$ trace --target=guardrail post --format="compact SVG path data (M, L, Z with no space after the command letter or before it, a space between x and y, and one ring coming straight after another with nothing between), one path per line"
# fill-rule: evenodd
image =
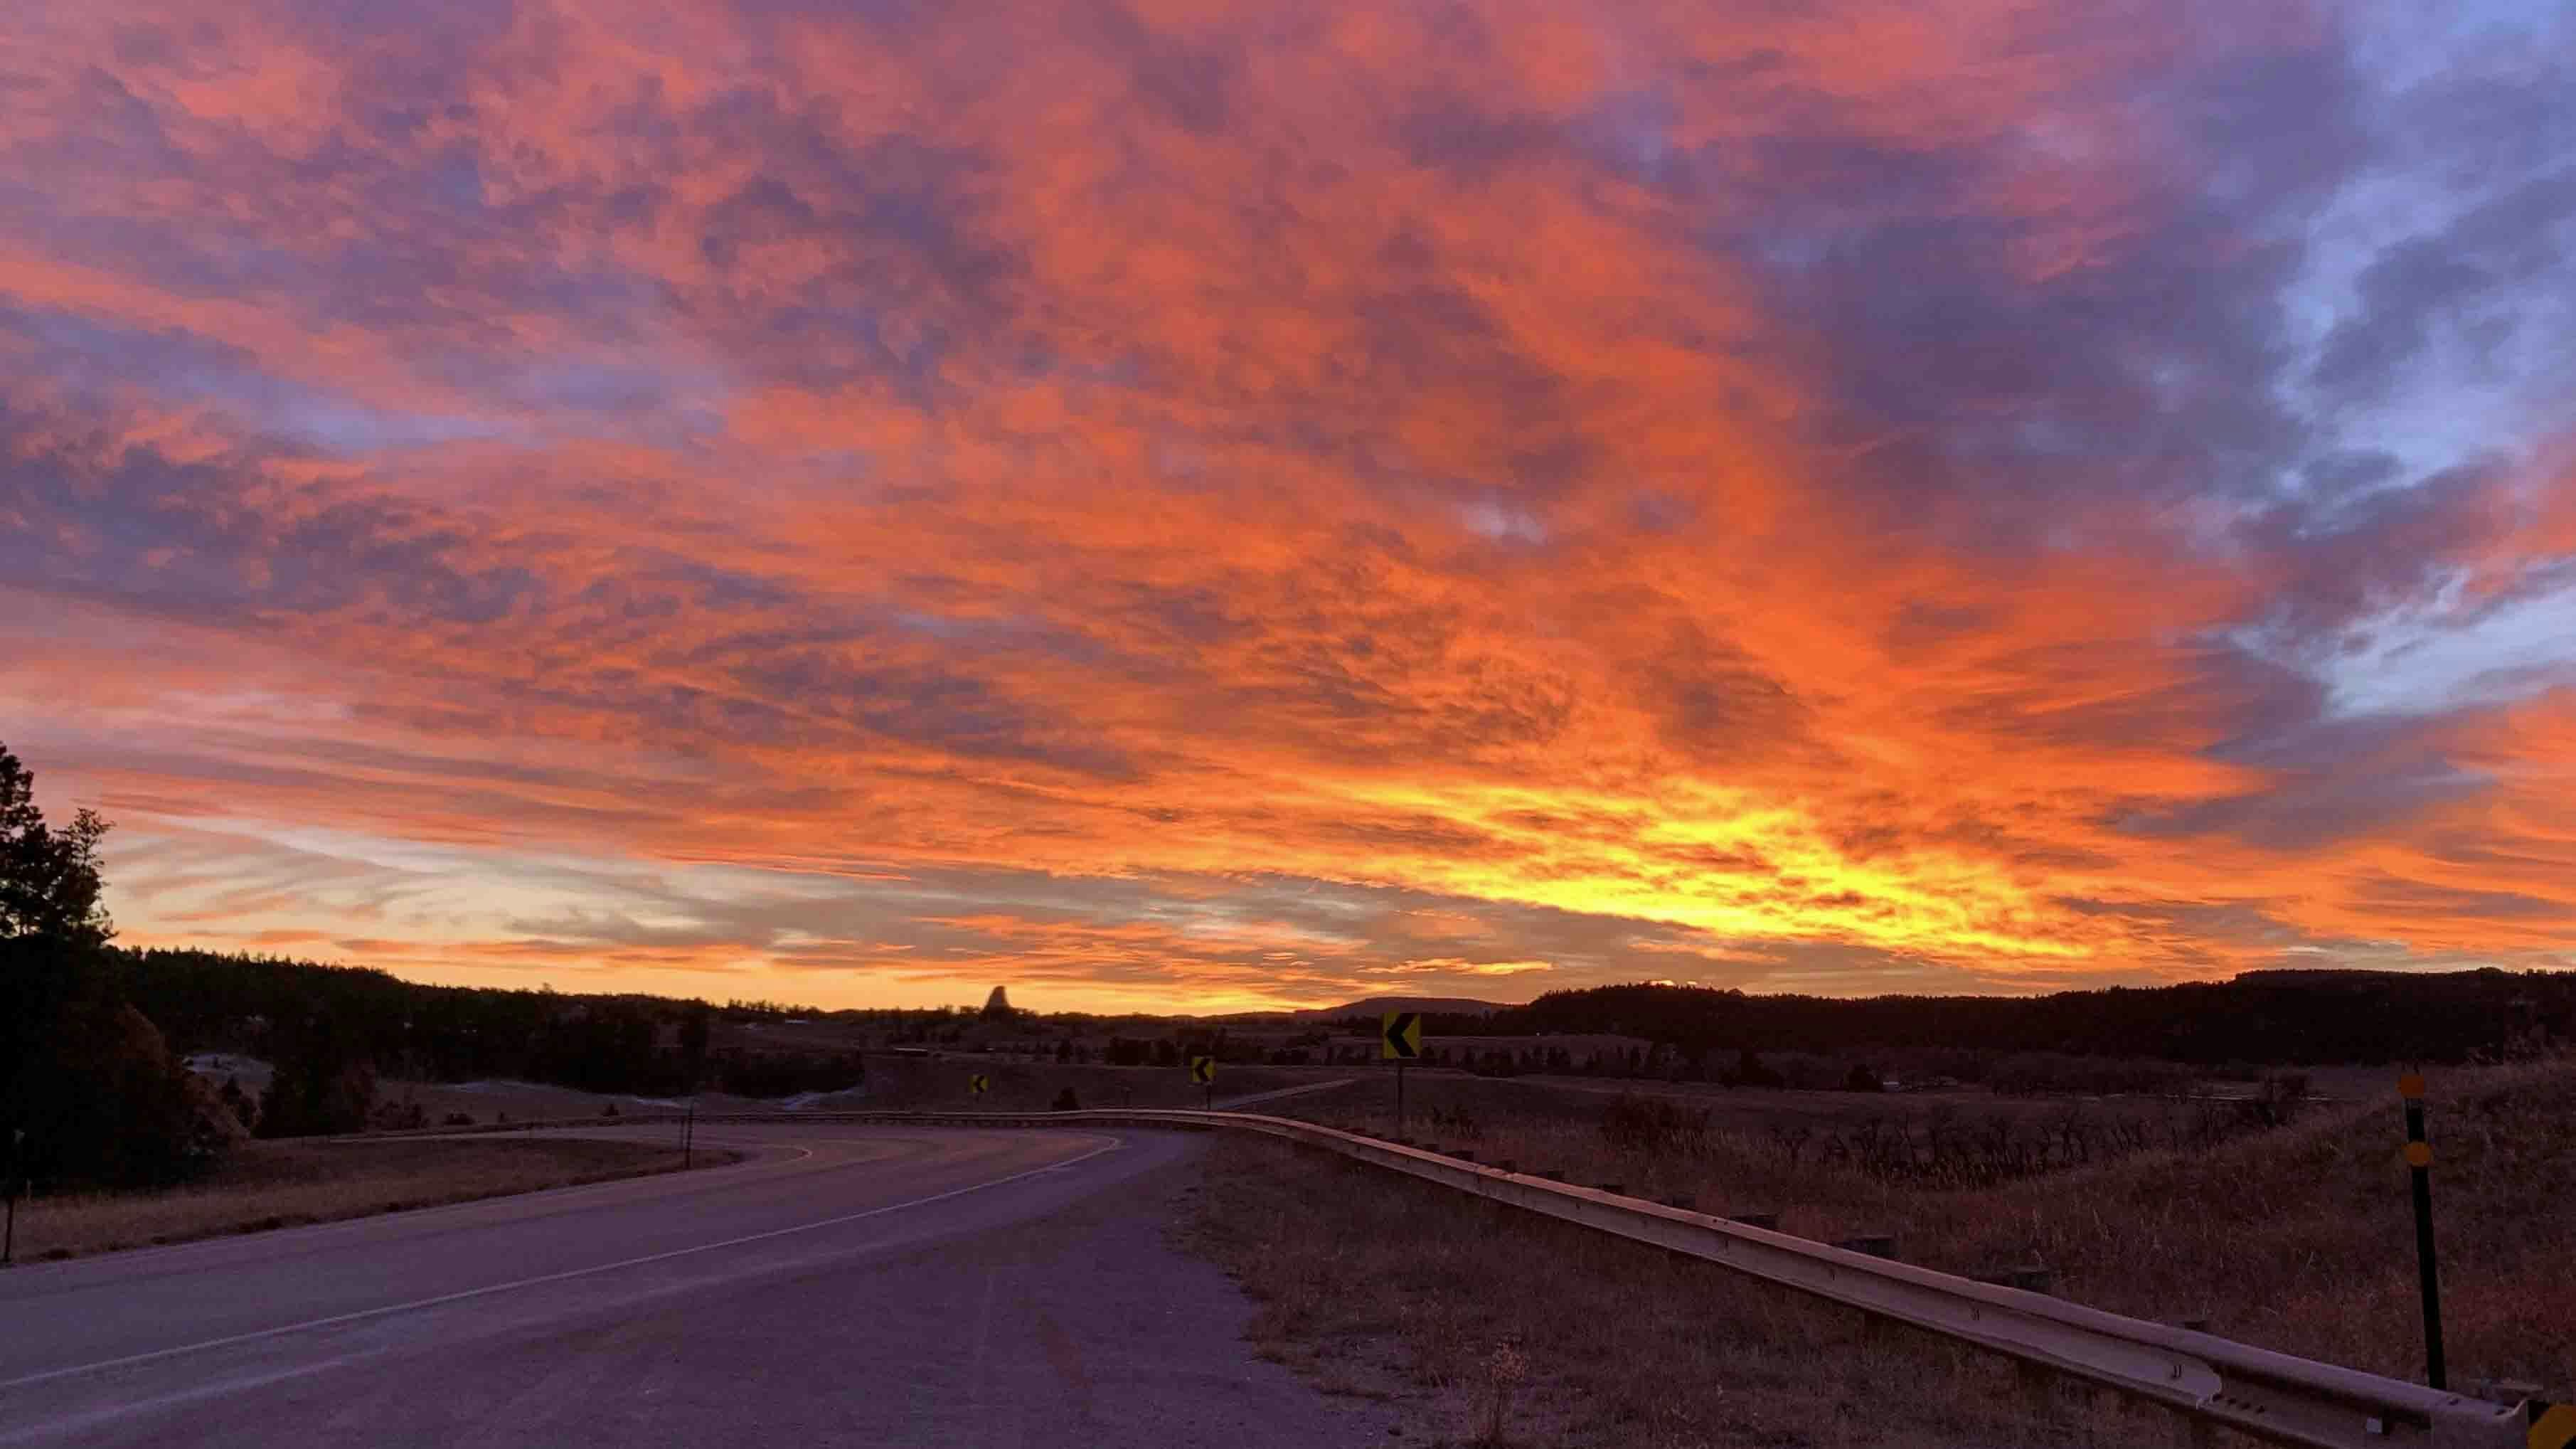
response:
M2217 1429L2205 1420L2183 1413L2178 1412L2172 1416L2178 1430L2178 1439L2185 1449L2217 1449ZM2210 1331L2211 1321L2206 1314L2182 1317L2175 1325L2188 1331L2205 1333Z
M6 1182L0 1182L0 1191L6 1191L6 1228L0 1231L0 1266L11 1266L14 1261L14 1227L22 1181L20 1167L26 1133L23 1127L12 1128Z
M1839 1241L1837 1247L1890 1260L1896 1259L1893 1235L1869 1234ZM1863 1324L1863 1342L1876 1346L1885 1346L1894 1336L1895 1322L1876 1314L1865 1314Z
M2035 1416L2046 1416L2053 1408L2052 1388L2055 1375L2046 1368L2026 1361L2015 1360L2016 1385L2025 1408Z

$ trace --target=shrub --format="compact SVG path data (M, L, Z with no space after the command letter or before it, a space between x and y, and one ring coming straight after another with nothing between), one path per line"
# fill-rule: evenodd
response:
M1616 1149L1654 1156L1700 1150L1706 1146L1710 1114L1708 1110L1691 1111L1670 1098L1621 1093L1604 1109L1601 1121L1602 1135Z
M2267 1075L2260 1084L2258 1099L2265 1107L2274 1125L2285 1125L2292 1121L2310 1096L2310 1078L2304 1071Z
M351 1036L333 1016L320 1013L279 1023L274 1036L275 1075L259 1116L259 1134L266 1138L351 1133L366 1130L374 1116L376 1080L373 1064L357 1051Z
M1473 1114L1462 1104L1444 1106L1436 1104L1429 1109L1429 1121L1435 1134L1446 1137L1474 1140L1480 1137L1479 1125Z
M1780 1073L1765 1065L1758 1053L1750 1048L1742 1048L1734 1070L1722 1074L1721 1081L1730 1086L1779 1087L1785 1085L1785 1080Z
M217 1094L223 1106L246 1131L255 1127L258 1114L258 1104L252 1096L241 1088L237 1078L228 1075Z
M379 1130L412 1130L427 1127L428 1121L426 1109L415 1101L387 1102L376 1107L371 1114L371 1126Z
M36 1180L92 1182L109 1186L147 1186L175 1182L208 1165L246 1134L217 1094L180 1065L153 1024L130 1006L98 996L54 1016L50 1047L22 1060L8 1115L28 1132L23 1171Z
M2018 1053L1995 1064L1987 1074L1987 1084L1996 1092L2012 1095L2039 1095L2061 1093L2103 1095L2169 1095L2186 1089L2194 1075L2193 1070L2175 1063L2121 1058L2077 1056L2046 1052Z

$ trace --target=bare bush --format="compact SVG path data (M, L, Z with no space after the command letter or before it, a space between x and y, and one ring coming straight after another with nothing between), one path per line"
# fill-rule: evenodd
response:
M1604 1138L1617 1150L1652 1157L1694 1153L1705 1148L1711 1115L1707 1109L1691 1110L1671 1098L1622 1094L1614 1098L1602 1113L1600 1126Z

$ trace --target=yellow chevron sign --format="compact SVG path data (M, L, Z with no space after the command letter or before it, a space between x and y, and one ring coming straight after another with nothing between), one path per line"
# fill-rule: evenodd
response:
M979 1095L986 1093L990 1086L989 1075L981 1073L971 1074L969 1080L969 1089L971 1093Z
M1412 1060L1420 1057L1421 1022L1419 1013L1390 1011L1383 1014L1381 1049L1382 1060Z
M1193 1084L1206 1085L1212 1084L1216 1068L1215 1060L1211 1055L1201 1054L1193 1054L1188 1059L1188 1066Z

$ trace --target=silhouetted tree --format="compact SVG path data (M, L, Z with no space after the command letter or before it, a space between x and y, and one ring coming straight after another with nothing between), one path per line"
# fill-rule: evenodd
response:
M1785 1080L1779 1072L1767 1066L1751 1047L1740 1049L1738 1063L1730 1081L1734 1085L1765 1087L1778 1087L1785 1084Z
M109 825L85 809L61 832L51 829L33 800L33 774L0 746L0 1126L27 1132L23 1168L32 1178L136 1185L171 1182L220 1152L241 1130L213 1093L186 1071L154 1024L127 1002L115 978L96 850Z
M231 1112L237 1122L246 1129L256 1129L257 1107L250 1095L241 1088L237 1077L228 1075L218 1093L218 1098L226 1110Z
M682 1065L692 1091L696 1090L703 1080L710 1039L712 1011L701 1001L694 1004L682 1018L678 1039Z
M259 1113L258 1132L264 1138L360 1132L367 1128L374 1108L375 1076L372 1062L360 1055L343 1024L325 1012L280 1023L274 1039L274 1078Z
M102 885L96 851L110 825L88 809L78 810L70 827L57 831L49 827L33 798L34 775L4 745L0 745L0 938L34 936L74 945L101 946L113 935L112 925L100 904Z

